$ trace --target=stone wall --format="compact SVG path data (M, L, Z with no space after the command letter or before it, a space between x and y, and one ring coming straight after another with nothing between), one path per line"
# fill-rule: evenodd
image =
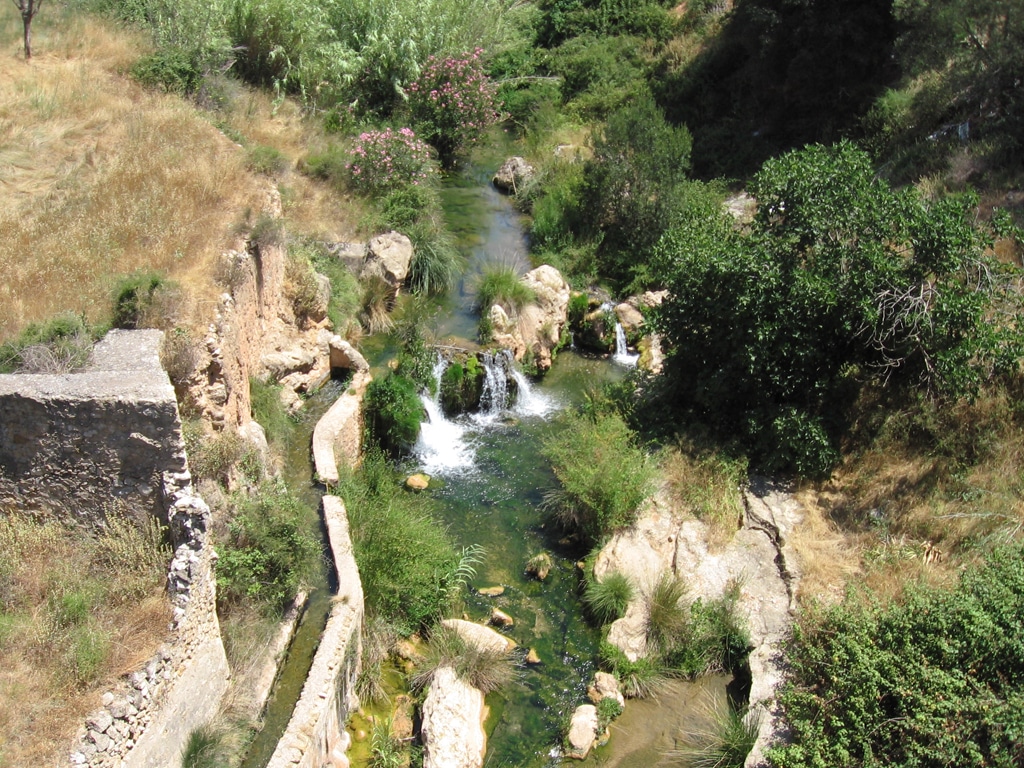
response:
M315 470L320 480L329 486L337 484L339 480L338 465L341 460L348 466L357 466L361 461L362 399L371 380L368 364L360 353L337 335L329 341L331 370L351 371L352 378L347 389L316 424L312 439L312 450Z
M364 612L363 594L349 534L347 516L343 500L326 494L323 498L323 512L337 572L339 586L332 610L308 676L285 733L268 763L268 768L346 768L349 764L345 753L349 743L345 723L350 712L359 705L354 692L361 653L361 635Z
M89 525L99 521L112 498L121 498L134 508L142 507L154 513L162 512L161 484L163 471L183 472L186 464L174 391L159 362L160 331L111 331L94 349L91 366L82 372L62 375L0 375L0 506L51 512Z
M141 668L125 678L103 696L103 706L88 717L71 752L70 764L96 767L155 768L177 764L190 731L215 715L228 683L228 670L215 609L214 554L207 537L210 512L205 502L192 491L174 390L159 361L162 332L151 331L111 331L95 348L89 369L69 375L0 375L0 508L36 510L89 527L101 524L110 501L119 497L135 512L154 514L167 523L174 554L168 573L168 593L173 606L170 640Z

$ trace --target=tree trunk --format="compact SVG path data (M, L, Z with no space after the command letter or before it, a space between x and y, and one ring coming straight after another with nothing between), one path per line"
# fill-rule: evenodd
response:
M23 36L24 42L24 47L26 60L31 60L31 28L32 18L31 16L23 15L24 32Z

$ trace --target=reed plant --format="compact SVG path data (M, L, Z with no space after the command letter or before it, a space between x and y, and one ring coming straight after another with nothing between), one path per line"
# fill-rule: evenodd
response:
M413 690L420 690L428 686L435 672L442 667L451 668L460 679L485 693L494 692L509 684L514 679L516 671L514 661L508 652L496 646L483 647L463 639L457 631L443 625L436 625L431 630L424 659L418 666L411 680Z
M583 597L584 603L600 624L608 624L623 616L635 593L635 588L629 577L622 573L617 571L606 574L604 579L588 578Z
M535 299L535 294L522 280L516 268L512 265L498 263L487 267L480 275L475 285L476 305L481 312L486 314L493 305L498 304L511 316L517 316L524 307Z

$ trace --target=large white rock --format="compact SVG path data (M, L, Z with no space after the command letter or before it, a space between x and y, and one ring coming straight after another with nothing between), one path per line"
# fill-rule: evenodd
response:
M581 760L585 758L599 737L599 720L596 707L590 703L578 707L572 717L567 738L569 748L567 756Z
M367 248L367 255L363 270L363 276L376 275L383 278L394 287L398 288L406 279L414 253L414 248L409 238L397 232L392 231L378 236L369 241Z
M535 293L535 300L524 308L517 317L511 317L499 306L492 307L488 313L495 343L512 351L517 360L522 360L528 351L532 352L537 370L546 371L551 365L553 351L558 345L567 320L567 311L571 288L558 270L549 265L542 265L522 276L522 282Z
M421 736L424 744L424 768L482 768L486 747L486 735L483 728L483 722L485 717L484 694L478 689L461 680L450 667L441 667L434 673L429 690L422 708Z
M442 621L442 625L457 632L464 642L485 651L489 650L500 653L508 653L517 646L515 642L490 627L472 622L459 619L447 619Z

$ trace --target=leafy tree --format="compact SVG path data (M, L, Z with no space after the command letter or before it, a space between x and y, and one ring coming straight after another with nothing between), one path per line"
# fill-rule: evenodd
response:
M934 395L971 396L991 375L1013 369L1022 347L1015 323L989 322L997 310L1016 317L1018 301L1009 284L1007 270L984 255L985 239L971 222L977 199L969 195L928 203L913 191L897 192L875 177L867 154L846 142L832 147L812 146L766 163L750 187L759 204L749 233L738 232L726 215L697 207L664 237L657 249L657 269L667 276L671 295L658 316L658 325L673 346L669 370L676 402L723 435L737 437L763 469L790 469L805 474L825 474L837 460L844 415L857 387L864 382L923 388Z

